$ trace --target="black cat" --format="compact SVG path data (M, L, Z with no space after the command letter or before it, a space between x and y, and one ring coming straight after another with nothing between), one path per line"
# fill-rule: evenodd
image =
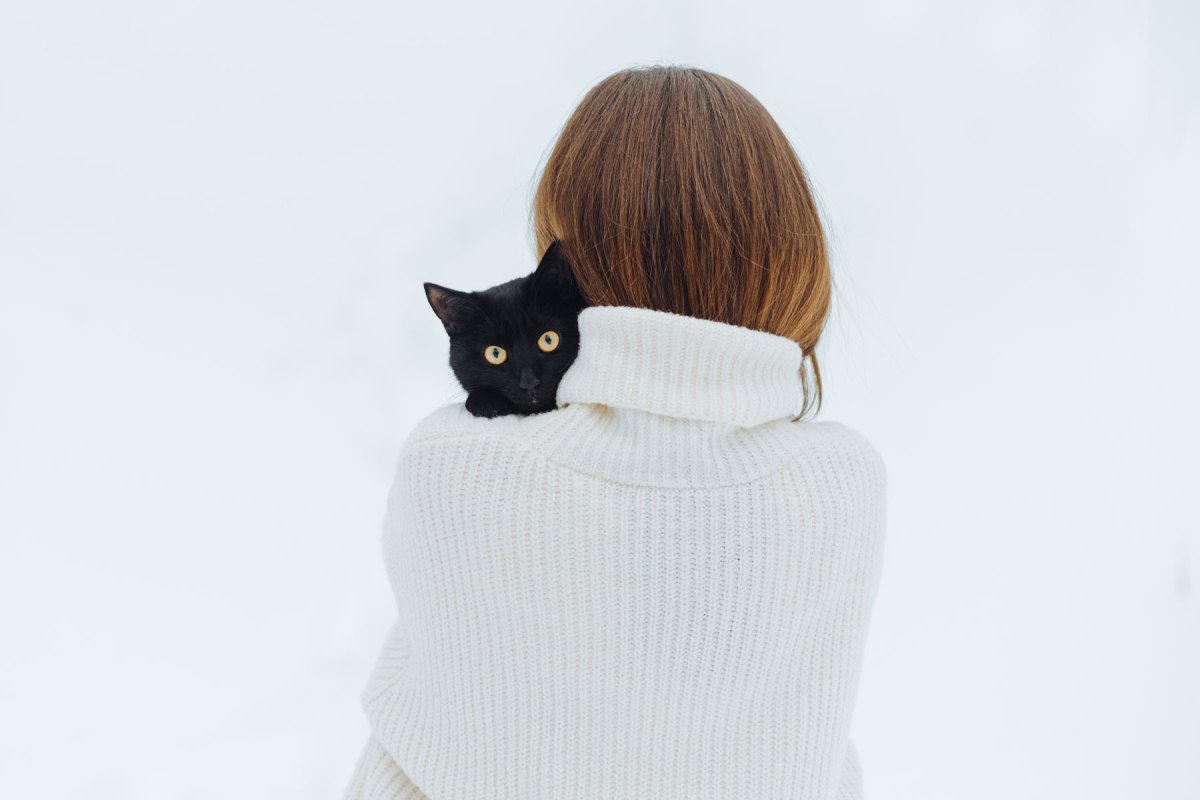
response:
M450 339L449 363L456 377L467 393L466 407L474 416L489 417L511 414L533 414L555 409L557 388L562 375L574 361L578 351L577 313L588 305L577 286L557 240L550 245L534 272L481 291L463 292L426 282L424 286L428 301L443 324Z

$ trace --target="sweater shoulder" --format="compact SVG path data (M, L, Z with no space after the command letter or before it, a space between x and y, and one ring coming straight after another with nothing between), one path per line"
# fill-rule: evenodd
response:
M460 435L469 427L469 421L477 419L467 411L464 402L454 402L440 406L416 421L404 441L402 449L407 450L427 441L450 438Z
M802 421L792 425L799 450L811 457L815 457L838 473L854 479L854 483L866 491L881 495L886 491L887 477L886 463L881 453L871 440L859 430L839 421Z
M824 447L847 456L871 463L875 469L885 470L885 462L880 452L871 440L857 429L839 421L826 421L797 423L797 427L801 432L810 434L815 441L821 442Z
M389 513L395 513L395 507L400 499L424 495L431 483L456 474L479 460L482 453L493 452L485 443L498 444L505 447L513 441L513 434L504 432L535 419L537 415L528 418L516 415L488 418L475 416L466 409L465 403L460 401L439 406L416 420L403 440L398 452L389 497Z
M524 441L554 419L557 410L529 415L505 415L494 417L476 417L467 410L464 402L454 402L438 407L416 421L400 448L405 452L418 448L424 444L448 444L453 440L482 438L500 441Z

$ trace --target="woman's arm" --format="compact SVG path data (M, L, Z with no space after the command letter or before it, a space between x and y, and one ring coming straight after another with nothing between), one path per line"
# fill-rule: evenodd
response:
M857 750L852 740L848 745L842 769L835 800L864 800L861 772L861 767Z
M343 794L343 800L429 800L399 767L372 732L359 758L350 781ZM361 695L361 700L365 707L387 690L401 674L409 654L409 645L402 626L402 622L399 618L391 629L375 663L371 676Z
M426 796L406 775L373 735L369 739L360 757L352 777L343 795L342 800L429 800Z

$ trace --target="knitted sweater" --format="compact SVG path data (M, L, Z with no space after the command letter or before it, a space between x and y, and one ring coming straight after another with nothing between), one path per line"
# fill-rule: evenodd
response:
M556 410L536 415L476 418L460 403L446 405L420 420L402 447L384 523L384 560L400 612L361 699L373 731L344 797L449 800L821 800L862 798L858 762L849 734L865 640L882 562L886 476L879 454L860 434L837 422L792 421L801 401L801 349L794 341L771 333L650 309L593 305L580 312L580 353L559 384Z

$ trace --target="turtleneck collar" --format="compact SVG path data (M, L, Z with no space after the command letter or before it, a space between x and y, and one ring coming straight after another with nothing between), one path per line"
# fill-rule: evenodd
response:
M724 422L746 427L799 414L802 403L802 350L797 342L779 335L722 322L645 308L621 306L588 306L578 316L580 343L577 359L563 375L556 394L559 408L572 403L590 403L638 409L668 416Z

